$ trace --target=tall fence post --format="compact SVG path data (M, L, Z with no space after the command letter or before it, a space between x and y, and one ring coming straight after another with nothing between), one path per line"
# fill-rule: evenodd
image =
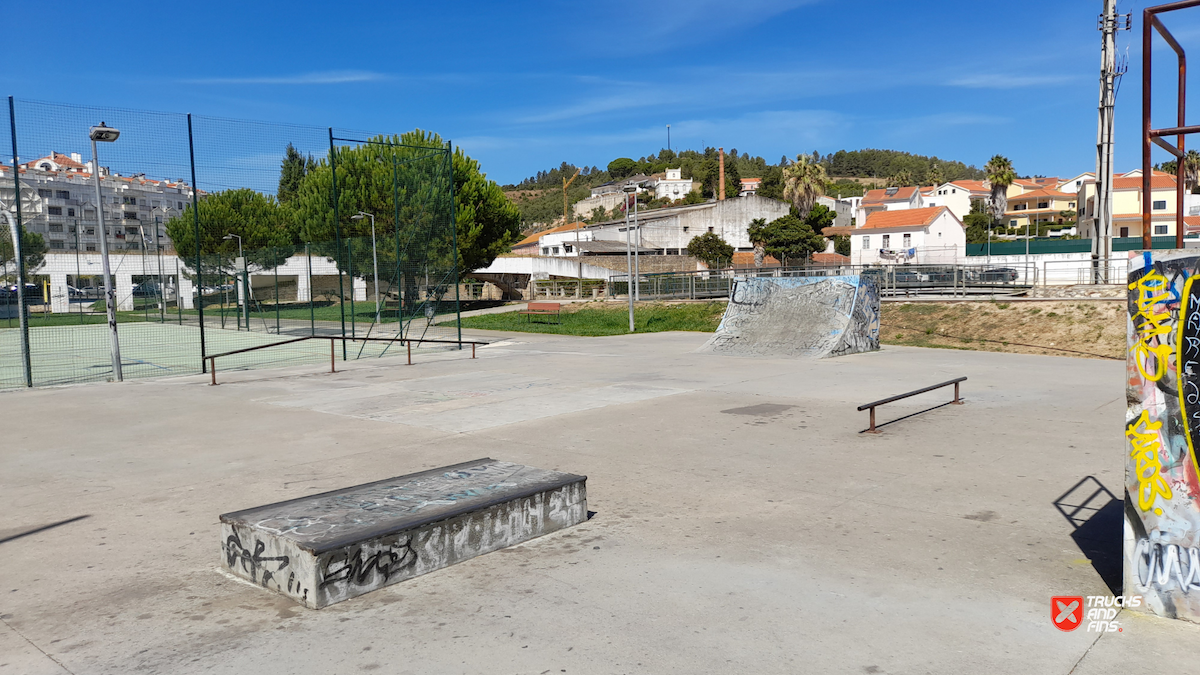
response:
M8 97L12 150L16 216L15 221L11 223L11 233L17 269L17 294L19 323L21 335L21 351L25 387L33 387L27 307L25 296L26 273L22 243L23 235L22 204L20 186L19 166L14 97Z
M200 331L200 359L203 373L206 369L205 356L206 352L203 289L202 257L201 252L201 230L198 206L198 189L196 177L192 116L189 112L187 120L190 168L192 184L192 205L196 253L196 278L197 300L196 304ZM98 210L103 205L97 205Z
M462 349L461 340L462 342L461 310L458 284L460 272L458 261L458 256L456 226L456 211L454 187L453 160L453 151L452 142L447 141L447 159L449 191L450 227L452 235L453 247L452 253L454 262L452 278L455 284L455 301L457 336L460 351Z
M331 186L333 205L333 211L335 231L335 243L337 251L335 258L339 284L339 306L341 322L341 336L345 338L345 299L341 261L342 261L342 249L336 171L336 152L332 127L328 127L330 149L329 154L332 181ZM342 342L343 360L347 360L347 350L344 338Z

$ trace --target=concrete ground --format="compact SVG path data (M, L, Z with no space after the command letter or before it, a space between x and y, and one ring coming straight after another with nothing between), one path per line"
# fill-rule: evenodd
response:
M0 526L0 673L577 673L1144 673L1154 663L1192 672L1198 626L1123 612L1121 633L1059 632L1050 621L1050 596L1109 594L1098 569L1119 547L1119 519L1076 531L1060 511L1081 479L1122 495L1123 363L1096 360L892 347L879 352L819 361L748 359L695 353L705 334L660 333L596 339L514 333L478 352L425 355L409 368L399 358L351 363L334 376L316 366L224 373L217 388L198 376L0 394L4 423L0 470L5 519ZM314 612L220 572L219 513L485 456L587 475L592 519L579 526ZM857 404L964 374L966 405L941 407L867 436ZM879 409L881 422L947 401L946 389Z

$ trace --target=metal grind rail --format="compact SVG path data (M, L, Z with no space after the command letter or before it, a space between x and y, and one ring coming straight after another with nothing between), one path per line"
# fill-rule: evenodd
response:
M211 378L210 385L217 385L215 360L218 358L312 340L330 340L330 373L336 373L336 356L335 341L339 340L355 342L383 342L394 343L399 342L407 345L407 365L412 365L412 344L430 343L451 344L460 346L470 344L472 351L472 359L476 359L476 346L488 343L479 341L441 340L435 339L415 339L326 336L305 336L264 345L253 346L211 355L203 357L208 361Z
M870 410L870 425L866 433L882 433L876 429L875 407L893 402L951 385L954 385L954 399L947 404L961 405L963 402L960 397L960 383L968 379L964 376L926 387L858 406L857 411Z

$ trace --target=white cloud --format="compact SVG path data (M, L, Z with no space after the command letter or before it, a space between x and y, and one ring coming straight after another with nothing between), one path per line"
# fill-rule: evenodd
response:
M389 75L366 71L324 71L285 76L265 76L230 78L211 78L187 80L188 84L217 85L321 85L379 81L390 79Z
M978 74L950 80L946 84L950 86L985 89L1009 89L1033 86L1044 86L1062 84L1078 78L1058 75L1021 75L999 74Z

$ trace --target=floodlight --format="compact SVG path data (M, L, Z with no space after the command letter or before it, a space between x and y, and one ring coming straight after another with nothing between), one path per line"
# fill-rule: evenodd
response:
M104 142L112 142L118 139L120 131L114 128L107 127L103 121L99 126L94 126L90 128L89 133L90 140Z

